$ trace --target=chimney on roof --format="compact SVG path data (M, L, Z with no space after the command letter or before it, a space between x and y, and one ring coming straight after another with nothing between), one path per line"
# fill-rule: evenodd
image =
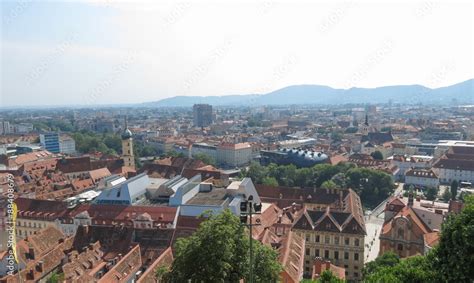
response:
M33 259L34 261L35 257L35 252L33 247L29 247L29 251L28 252L29 258Z
M38 262L36 266L36 270L41 273L43 272L44 266L44 261L42 260Z

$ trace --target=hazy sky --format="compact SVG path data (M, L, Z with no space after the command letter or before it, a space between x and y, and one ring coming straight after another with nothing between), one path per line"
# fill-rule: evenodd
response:
M321 84L339 88L358 87L371 87L400 84L422 84L429 87L437 87L457 83L474 77L474 6L472 1L305 1L198 1L182 2L98 0L84 1L16 1L0 0L2 10L0 106L29 105L100 104L135 103L157 100L177 95L215 95L265 93L293 84Z

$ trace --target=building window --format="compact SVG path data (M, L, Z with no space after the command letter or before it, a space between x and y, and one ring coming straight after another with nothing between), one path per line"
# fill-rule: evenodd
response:
M359 239L355 239L355 246L359 246Z
M327 250L325 250L325 258L328 259L329 257L329 251Z
M404 233L403 229L399 228L401 229L398 229L398 236L399 238L403 238Z
M316 242L319 243L320 241L320 235L316 235Z
M335 245L339 245L339 236L337 236L334 238L335 242L334 240Z
M315 256L318 257L320 256L320 252L319 249L316 249L315 252Z
M344 259L347 260L349 259L349 253L348 252L344 252Z
M349 245L350 244L350 240L347 236L345 239L345 245Z
M310 249L308 248L306 248L306 255L309 256L310 254Z
M310 242L310 234L306 234L306 242Z
M359 276L358 272L354 272L354 277L358 278Z
M354 260L357 261L359 260L359 254L358 253L354 253Z
M325 243L328 244L330 243L330 237L329 236L325 236Z
M338 260L339 259L339 255L338 251L334 251L334 259Z
M399 251L403 251L403 245L402 244L398 244L397 248Z

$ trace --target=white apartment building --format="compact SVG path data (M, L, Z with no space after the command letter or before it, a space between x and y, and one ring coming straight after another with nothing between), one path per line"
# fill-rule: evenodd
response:
M74 139L70 138L64 138L60 140L60 152L66 154L73 154L76 152L75 143Z
M426 187L433 187L437 188L439 185L439 180L437 174L431 169L416 169L415 168L408 170L405 174L405 183L410 185Z
M217 147L217 163L235 167L236 167L248 164L252 159L252 146L248 143L223 143Z

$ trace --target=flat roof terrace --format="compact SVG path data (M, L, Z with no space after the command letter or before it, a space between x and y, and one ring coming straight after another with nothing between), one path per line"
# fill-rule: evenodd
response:
M224 188L213 188L211 191L207 192L200 192L197 194L186 203L186 205L214 205L216 206L221 205L226 201L227 197L227 190Z

